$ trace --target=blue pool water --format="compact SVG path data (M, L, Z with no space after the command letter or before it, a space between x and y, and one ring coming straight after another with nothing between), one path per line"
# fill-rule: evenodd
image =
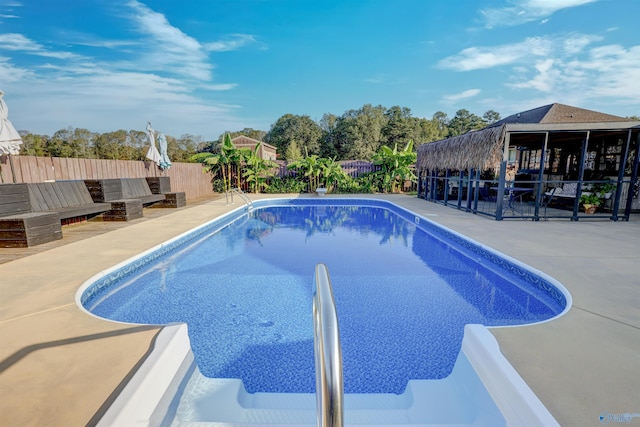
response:
M322 262L328 267L335 294L343 352L345 393L402 393L409 379L440 379L450 374L460 349L465 323L480 323L488 326L529 324L549 319L561 313L567 304L563 293L545 280L494 253L391 204L368 201L305 200L301 201L274 201L247 214L236 213L209 226L94 283L82 295L83 306L96 315L118 321L150 324L187 323L192 347L199 369L205 376L219 378L241 378L248 392L313 392L315 388L311 294L315 265Z

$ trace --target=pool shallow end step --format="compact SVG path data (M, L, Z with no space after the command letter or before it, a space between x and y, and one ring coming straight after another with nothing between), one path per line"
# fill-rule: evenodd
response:
M97 426L199 426L227 424L279 425L284 424L316 425L315 394L246 393L240 380L216 380L202 377L195 365L185 324L166 326L158 336L154 350L99 422ZM466 325L461 351L451 375L443 380L411 380L404 394L345 394L345 424L437 425L454 423L458 425L559 426L556 421L501 353L497 341L483 325ZM189 403L180 403L181 396L188 393L190 386L198 391L198 396Z

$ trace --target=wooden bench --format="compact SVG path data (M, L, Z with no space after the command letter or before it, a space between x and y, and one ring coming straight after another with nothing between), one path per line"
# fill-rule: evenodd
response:
M0 184L0 247L27 247L62 239L62 233L60 219L56 213L33 213L31 207L28 184Z
M62 239L61 221L58 213L44 212L32 212L29 190L28 184L0 184L0 247L28 247L56 240Z
M170 185L168 177L161 177L160 179L148 178L151 182L154 190L153 192L146 178L127 178L92 180L85 180L86 185L94 201L99 202L124 203L127 201L138 200L145 207L172 208L182 207L186 205L186 197L184 192L170 192ZM123 209L128 211L128 207Z
M112 208L110 203L95 203L92 198L83 181L78 180L74 181L60 181L28 184L32 212L46 212L57 213L63 223L72 222L67 220L85 220L108 211Z
M186 192L172 192L171 190L170 177L147 177L146 180L150 189L153 194L163 194L166 198L159 203L152 206L152 207L173 208L177 208L186 206Z

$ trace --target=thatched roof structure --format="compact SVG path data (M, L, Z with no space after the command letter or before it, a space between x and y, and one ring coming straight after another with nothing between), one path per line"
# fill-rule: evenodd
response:
M502 125L471 132L458 136L418 146L417 151L417 161L416 166L417 170L451 169L456 170L477 169L481 170L492 169L498 169L502 159L506 126Z
M561 104L554 103L512 115L493 124L481 130L469 132L465 134L418 146L416 167L418 171L451 169L456 170L474 169L479 170L498 170L505 151L505 139L508 133L519 132L572 131L579 131L599 129L628 129L637 126L639 122L620 117Z

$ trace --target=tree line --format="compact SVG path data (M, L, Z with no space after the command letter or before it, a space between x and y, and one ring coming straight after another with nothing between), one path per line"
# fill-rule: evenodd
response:
M166 135L169 156L173 162L190 162L194 154L205 152L219 153L225 135L235 136L242 135L276 146L279 159L295 162L312 155L337 160L371 160L382 146L391 147L398 143L404 145L410 140L418 145L462 134L471 130L480 129L500 119L500 114L490 109L481 118L465 109L458 110L452 119L440 111L434 114L431 119L413 117L410 108L395 106L389 108L367 104L360 108L349 110L340 116L327 113L317 122L306 115L285 114L272 124L269 131L247 128L237 131L224 132L216 141L204 142L200 136L186 134L178 138ZM93 158L123 160L144 160L149 145L146 132L137 130L120 130L104 133L95 133L83 128L67 127L56 132L51 136L33 134L27 131L20 131L23 141L21 155L79 158Z
M51 136L33 134L29 132L20 131L23 142L20 153L22 155L71 158L89 158L117 160L144 160L149 146L147 132L135 130L120 130L104 133L95 133L83 128L67 127L56 132ZM177 139L167 135L167 151L170 159L175 162L189 162L193 154L203 150L206 146L201 137L187 134Z
M453 118L449 119L446 113L439 111L430 119L414 117L408 107L393 106L389 108L367 104L359 109L348 110L341 116L327 113L317 122L307 115L285 114L276 121L267 132L247 128L237 132L226 132L232 137L243 135L265 142L276 147L279 159L294 162L311 155L338 160L370 160L383 146L392 147L396 144L405 144L411 140L417 145L427 143L462 134L472 130L481 129L501 119L500 114L492 110L486 111L481 118L465 109L458 110ZM219 139L206 147L205 151L216 152L224 136L223 134Z

